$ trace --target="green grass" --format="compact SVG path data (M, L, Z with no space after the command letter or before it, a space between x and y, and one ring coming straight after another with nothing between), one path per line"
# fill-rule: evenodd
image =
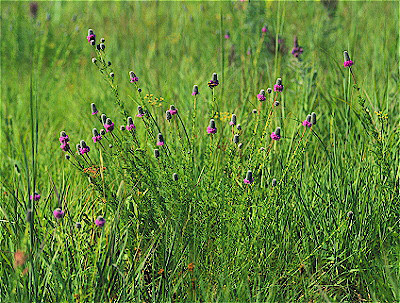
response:
M38 2L37 18L30 15L29 2L1 2L1 76L0 187L0 293L2 302L355 302L400 302L400 139L398 2L338 2L336 9L325 7L322 2L236 2ZM92 141L91 129L103 127L89 109L92 102L115 123L114 137L108 133L102 141L104 148ZM72 149L83 138L90 147L90 160L73 153L67 161L57 138L63 129L70 136ZM272 93L261 105L256 96L260 90L272 87L280 76L285 87L281 94ZM98 53L86 40L88 27L95 30L97 41L105 37L106 51ZM233 112L241 125L240 147L232 142L233 134L228 122ZM121 106L134 119L136 131L134 136L118 128L126 123ZM304 50L300 61L290 54L295 34ZM357 84L343 62L343 50L348 50L355 64L352 68ZM300 123L312 112L317 112L317 124L307 129ZM213 91L206 86L215 71L221 83ZM97 71L104 57L113 63L103 75ZM167 123L165 113L172 103L179 112ZM209 136L205 130L214 116L218 132ZM270 134L278 126L282 128L282 140L271 141ZM136 73L142 93L129 80L130 69ZM136 118L138 104L148 110L151 116ZM57 221L52 212L59 206L65 211L65 217ZM242 183L248 170L253 171L254 183L249 185ZM156 147L156 139L160 128L167 146ZM97 227L94 222L99 215L107 219L104 228ZM97 174L70 165L96 166ZM194 84L199 85L200 95L194 99L190 92ZM15 261L17 250L25 255L18 267ZM29 201L34 191L41 195L40 201ZM260 31L265 23L269 28L265 37ZM151 93L153 99L163 97L153 105L148 102ZM281 104L270 110L275 97ZM161 155L156 159L152 153L158 147ZM25 218L29 209L33 210L30 221ZM98 59L97 67L90 61L95 55ZM115 74L114 81L108 76L112 69ZM177 182L172 179L173 172L179 175ZM223 38L226 31L230 32L230 39ZM270 185L275 177L278 186Z

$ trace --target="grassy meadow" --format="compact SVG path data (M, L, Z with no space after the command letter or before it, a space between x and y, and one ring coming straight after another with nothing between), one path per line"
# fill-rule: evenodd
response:
M328 1L306 2L277 1L165 2L131 2L103 1L49 2L1 1L0 256L0 302L400 302L400 135L399 2ZM343 51L347 50L354 65L345 68ZM93 29L96 41L93 46L88 40L88 29ZM192 94L193 85L197 85L199 94ZM98 108L98 114L92 111L91 102ZM299 46L293 50L295 35ZM275 85L281 77L283 88Z

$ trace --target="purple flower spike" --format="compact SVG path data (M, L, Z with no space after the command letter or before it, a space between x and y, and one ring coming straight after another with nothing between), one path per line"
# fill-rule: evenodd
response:
M281 128L279 127L277 127L274 133L273 131L272 134L270 136L273 140L277 141L281 139L280 132L281 132Z
M130 71L129 73L130 77L130 81L131 83L138 82L138 78L133 71Z
M246 175L246 179L245 177L244 182L246 184L250 184L254 182L254 179L252 175L252 172L249 170Z
M136 127L133 123L131 124L126 126L126 129L130 131L133 130L137 129L136 128Z
M282 79L280 78L278 78L276 84L274 86L274 91L277 92L282 92L284 88L284 86L282 84Z
M171 105L169 111L171 115L176 115L178 112L174 105Z
M89 43L93 45L95 43L95 39L96 35L95 35L93 30L91 28L90 30L89 28L88 33L87 39ZM91 42L94 41L94 43Z
M35 192L34 195L30 195L30 200L37 201L39 201L41 197L40 194L39 194Z
M192 95L195 96L199 94L198 86L196 85L193 86Z
M267 31L267 27L265 24L262 28L262 33L266 33Z
M310 128L312 125L311 120L312 116L310 115L308 115L306 119L306 121L305 119L302 123L303 126L308 127Z
M344 67L351 67L354 63L350 58L350 57L347 51L344 51Z
M59 139L60 143L65 144L67 144L69 142L69 138L65 131L61 131L60 133L60 137Z
M144 112L142 107L140 106L138 106L138 114L135 116L140 118L144 116Z
M62 219L64 217L65 213L62 209L58 208L54 210L53 213L54 217L57 219Z
M96 226L101 227L103 227L104 226L106 221L103 217L99 216L95 221Z
M84 155L84 154L89 152L90 150L89 146L87 146L86 142L83 140L80 141L79 153L82 155Z
M296 35L294 38L294 46L291 53L297 58L303 53L303 48L299 46L298 41L298 39Z
M214 73L211 81L208 82L208 86L212 89L217 86L219 85L218 76L217 78L217 73Z
M114 129L114 124L110 118L107 118L105 125L104 123L104 127L106 131L107 132L112 132Z
M217 132L217 128L216 128L214 119L211 119L210 122L209 126L207 128L207 133L210 134L215 134Z
M94 143L99 142L102 138L102 136L101 136L96 128L93 128L92 133L93 133L93 137L92 138Z
M91 103L92 116L93 115L94 115L98 113L98 111L95 104L93 103Z
M164 139L161 133L159 133L158 136L158 140L156 144L159 146L163 146L165 143L164 144Z
M257 93L257 97L259 101L265 101L266 99L265 95L265 91L263 88L258 95Z

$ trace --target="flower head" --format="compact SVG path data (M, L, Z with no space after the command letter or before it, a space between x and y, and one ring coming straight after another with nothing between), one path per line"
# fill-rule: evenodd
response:
M98 111L96 107L95 103L91 103L92 116L93 115L94 115L98 113Z
M210 134L214 134L218 131L217 130L214 119L211 119L210 122L209 126L207 128L207 133Z
M169 111L171 114L172 115L176 115L178 112L174 105L170 105L170 107Z
M312 125L315 125L317 121L316 113L314 112L312 112L311 115L311 121Z
M104 123L104 127L106 131L107 132L112 132L114 129L114 124L110 118L107 118L106 121L105 125Z
M138 81L138 78L133 71L131 71L129 72L130 78L130 82L133 83Z
M60 219L64 217L65 213L61 208L56 208L53 212L53 214L56 219Z
M92 138L94 143L95 143L101 140L102 138L102 136L101 136L96 128L93 128L92 132L93 136Z
M235 126L237 123L237 116L234 114L232 114L232 117L230 122L228 123L232 126Z
M106 221L103 217L99 216L95 221L96 226L101 227L103 227Z
M311 115L309 115L305 118L307 119L303 121L302 124L303 126L311 128L310 127L312 126L311 119Z
M266 99L265 94L265 90L263 89L261 89L259 94L257 96L258 100L261 101L265 101Z
M144 116L144 112L142 107L140 106L138 106L137 110L138 108L138 115L137 113L136 117L140 117L140 118Z
M93 30L91 28L90 30L89 28L88 33L87 39L90 44L93 45L95 44L95 41L96 35L95 35Z
M274 91L277 92L282 92L284 88L284 86L282 84L282 79L280 78L278 78L275 85L274 86Z
M157 144L158 146L162 146L166 143L164 143L164 139L161 133L158 134L158 139Z
M192 95L195 96L199 94L198 85L195 85L193 86Z
M41 197L40 194L39 194L35 192L33 195L30 195L30 200L37 201L39 201Z
M69 142L69 138L65 131L61 131L60 133L60 137L59 139L60 143L67 143Z
M344 51L344 67L351 67L354 63L350 58L350 57L347 51Z
M230 38L230 34L229 31L226 31L225 35L224 36L225 39L229 39Z
M174 181L178 181L178 177L179 178L177 173L173 173L173 177L172 175Z
M170 111L168 109L166 112L166 120L168 120L168 121L172 119L172 115Z
M267 31L267 25L264 25L261 30L263 32L261 33L266 33Z
M273 131L270 136L273 140L277 141L281 139L280 132L281 134L281 128L279 127L277 127L274 133Z
M213 73L213 75L212 80L208 82L208 85L211 89L219 85L219 83L217 73Z
M89 152L90 150L89 146L87 146L86 142L83 140L80 141L80 146L79 151L81 155L85 155L84 154Z
M133 118L131 117L129 117L128 116L127 121L126 129L130 131L133 130L137 129L136 128L135 124L134 126Z
M303 52L303 48L298 45L298 39L296 35L294 38L294 46L291 53L293 53L291 54L295 56L294 57L298 58Z
M246 175L246 179L245 177L244 182L246 184L250 184L254 182L254 179L252 175L252 171L249 170Z

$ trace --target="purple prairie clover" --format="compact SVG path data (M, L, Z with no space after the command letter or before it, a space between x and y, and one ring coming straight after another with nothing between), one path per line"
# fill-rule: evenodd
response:
M235 144L239 144L239 135L237 134L235 134L233 140L233 141Z
M261 30L263 32L261 33L266 33L267 31L267 25L264 25Z
M303 121L302 124L303 126L311 128L310 127L312 126L311 119L311 115L309 115L305 118L307 119Z
M140 106L137 107L138 111L138 114L135 116L140 118L144 116L144 112L142 107Z
M106 124L107 118L108 117L104 114L101 115L101 120L103 125Z
M232 117L230 122L228 123L232 126L235 126L237 123L237 116L234 114L232 114Z
M229 39L230 38L230 34L229 31L226 31L225 35L224 36L225 39Z
M131 83L138 82L138 78L134 72L132 71L129 72L130 77L130 81Z
M102 138L102 136L101 136L96 128L93 128L92 132L93 136L92 138L94 143L99 142Z
M106 221L103 217L99 216L95 221L95 225L99 227L103 227L104 226Z
M281 78L277 78L276 84L274 86L274 91L277 92L282 92L284 88L284 86L282 84L282 80Z
M126 129L127 128L123 125L121 125L120 128L121 131L125 131Z
M193 86L192 95L195 96L199 94L198 85L195 85Z
M274 133L273 131L270 136L273 140L277 141L281 139L281 128L279 127L277 127Z
M96 107L95 103L91 103L92 116L93 115L94 115L98 113L97 107Z
M90 30L89 28L88 33L87 39L89 43L93 45L95 42L96 35L95 35L93 30L91 28ZM94 43L92 42L93 40L94 42Z
M245 179L243 180L245 184L250 184L254 182L254 177L253 179L252 171L249 170L246 175Z
M62 219L64 217L65 213L61 208L56 208L53 212L54 217L57 219Z
M211 119L210 122L209 126L207 128L207 133L210 134L214 134L218 131L217 130L214 119Z
M174 181L178 181L179 178L177 173L173 173L173 179Z
M291 53L293 53L291 54L295 56L294 57L298 58L303 52L303 48L298 45L298 39L296 35L294 38L294 46Z
M77 153L80 154L81 146L79 143L76 145Z
M274 104L275 108L276 107L280 105L280 102L279 101L275 101Z
M164 143L164 139L161 133L159 133L158 136L157 146L162 146L166 143Z
M39 194L35 192L33 195L30 195L30 200L37 201L39 201L41 197L40 194Z
M251 47L248 47L247 54L249 57L252 53Z
M60 133L60 137L59 139L60 143L65 144L63 143L67 143L69 142L69 138L65 131L61 131Z
M86 142L83 140L80 141L80 146L81 146L79 150L80 154L83 155L89 152L90 150L89 146L87 146Z
M271 94L272 93L272 89L270 88L268 88L267 91L268 94Z
M350 57L347 51L344 51L344 67L351 67L354 63L350 58Z
M159 149L154 149L154 156L155 158L159 158L160 154L160 153Z
M178 112L174 105L170 105L170 107L169 111L171 114L172 115L176 115Z
M106 131L107 132L112 132L114 129L114 124L110 118L107 118L106 121L105 125L104 123L104 127Z
M208 86L212 89L217 86L219 85L219 83L217 73L213 73L212 80L208 82Z
M131 131L136 129L136 126L134 124L133 119L132 117L128 117L127 119L127 123L126 128L128 131Z
M261 89L259 94L257 96L258 100L261 101L265 101L266 99L265 94L265 90L263 89Z

